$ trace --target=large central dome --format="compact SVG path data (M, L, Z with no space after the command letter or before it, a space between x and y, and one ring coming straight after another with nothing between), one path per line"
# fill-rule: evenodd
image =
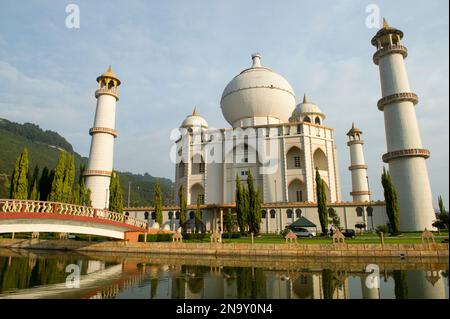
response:
M261 65L261 57L258 53L252 55L253 62L252 67L243 71L231 80L229 84L225 87L221 100L221 106L222 112L225 118L233 127L247 125L282 123L287 122L295 107L295 94L293 89L286 79L272 70Z

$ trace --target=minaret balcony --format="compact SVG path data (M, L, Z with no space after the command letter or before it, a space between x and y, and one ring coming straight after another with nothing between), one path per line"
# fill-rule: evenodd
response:
M360 165L352 165L347 168L350 170L363 169L367 169L368 167L369 166L362 164L358 164Z
M418 97L415 93L409 92L404 92L400 93L397 93L386 96L379 100L377 104L379 111L383 111L385 106L392 103L398 102L402 102L407 101L412 102L415 106L418 102Z
M106 88L99 88L101 89L97 89L95 93L95 97L97 98L101 95L110 95L116 98L117 102L119 100L119 96L117 90L110 89Z
M430 151L426 149L402 149L404 150L399 150L386 153L382 157L383 162L388 163L390 160L402 157L422 157L426 158L426 159L430 157Z
M407 54L407 49L405 46L398 44L392 44L394 45L389 45L380 49L374 53L373 58L373 62L377 65L379 64L379 60L383 57L389 54L393 54L397 53L402 54L403 58L406 58L408 53Z
M110 128L100 127L94 127L89 130L89 133L91 136L96 133L104 133L111 134L115 139L118 135L118 134L116 130Z
M356 144L364 144L364 141L362 140L351 140L347 142L347 145L350 146Z
M85 170L83 174L85 176L100 176L111 177L112 172L111 171L101 170Z

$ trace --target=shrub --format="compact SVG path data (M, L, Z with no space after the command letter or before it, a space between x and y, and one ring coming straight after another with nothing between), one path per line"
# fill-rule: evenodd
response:
M167 242L172 241L172 234L147 234L147 242ZM142 235L139 235L139 242L143 242L144 240L144 235L140 234Z
M183 239L186 240L197 240L201 241L204 239L208 239L210 238L210 234L202 233L184 233L183 235Z
M222 234L222 238L230 238L237 239L235 238L240 238L243 236L238 232L233 232L229 233L224 233Z

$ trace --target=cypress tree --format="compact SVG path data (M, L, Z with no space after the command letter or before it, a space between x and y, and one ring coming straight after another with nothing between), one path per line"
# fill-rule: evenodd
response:
M251 233L255 233L254 227L255 221L255 210L254 212L255 204L255 193L253 176L250 170L248 170L247 182L248 200L248 215L247 222L250 234Z
M245 224L246 220L245 215L245 197L241 183L239 176L240 175L236 175L236 197L235 195L237 222L241 233L242 235L245 231Z
M29 184L28 199L33 200L39 200L38 195L38 186L39 180L38 182L39 176L39 167L36 165L34 169L33 174L28 180L31 182Z
M184 185L182 184L181 183L178 194L179 198L180 209L179 222L180 226L183 227L183 232L184 230L184 225L186 221L187 204L184 191Z
M46 166L44 168L39 179L39 187L38 185L39 193L39 200L43 201L47 201L51 186L51 179L50 181L51 175L49 170Z
M255 235L258 235L260 232L262 215L261 210L261 194L259 189L258 188L255 194L254 213L254 222L253 231Z
M91 189L87 189L86 194L85 202L85 206L87 206L92 207L91 194Z
M163 220L162 209L162 197L159 181L157 181L155 185L154 196L154 205L155 209L156 221L161 227L162 225Z
M49 197L50 201L62 201L63 199L64 185L64 180L66 164L66 156L65 151L61 151L60 153L58 162L56 167L55 170L52 182L51 189Z
M439 196L438 198L439 212L438 218L441 223L448 229L449 227L449 215L445 208L443 201L442 196Z
M72 202L72 191L74 180L75 174L74 155L72 154L66 158L66 164L64 169L63 188L61 200L65 203L69 203Z
M25 147L22 153L18 156L13 174L12 175L11 182L10 197L13 199L19 199L24 200L28 199L28 165L29 165L27 148Z
M109 194L110 192L109 201L109 210L115 212L122 214L123 212L123 198L121 190L119 177L115 171L113 171L111 175Z
M233 222L232 218L231 209L226 209L224 216L224 224L225 228L229 235L230 238L233 226Z
M382 179L381 177L384 193L386 207L386 211L392 230L392 234L400 234L399 227L400 222L399 220L398 205L397 194L394 186L391 179L389 171L386 171L385 167L383 167Z
M198 192L197 197L196 207L195 214L195 230L197 234L200 230L201 213L200 204L200 195Z
M242 199L243 197L242 203L242 207L244 222L244 232L248 230L249 224L249 192L246 186L243 186L242 189Z
M325 236L328 232L328 224L327 207L327 203L326 205L327 200L325 191L325 187L319 173L318 168L316 168L316 179L315 177L316 185L316 189L317 203L319 219L321 226L322 235L323 233Z

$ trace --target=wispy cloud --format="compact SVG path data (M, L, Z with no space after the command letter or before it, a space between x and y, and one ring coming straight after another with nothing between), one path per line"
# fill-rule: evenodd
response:
M371 185L377 199L382 197L379 175L383 164L379 158L386 151L383 114L377 110L376 103L381 96L378 71L371 58L374 50L369 41L376 30L365 27L366 5L375 2L392 24L405 32L405 42L410 54L406 61L412 88L420 97L417 113L424 146L431 150L432 156L428 163L432 188L435 195L442 194L448 205L448 104L449 67L448 62L448 2L439 0L423 2L397 1L285 1L278 3L267 1L172 1L167 3L142 1L122 2L117 1L97 2L82 0L76 1L81 11L81 29L65 29L65 3L4 0L0 12L0 116L19 122L34 122L47 129L56 130L66 137L81 154L88 156L90 137L87 131L92 124L95 110L95 78L111 64L123 83L117 110L117 129L119 133L115 149L115 166L120 169L173 178L174 168L167 158L171 145L169 134L197 106L210 125L216 127L228 126L222 116L219 103L223 89L233 76L250 65L250 54L259 50L263 55L263 63L286 77L293 87L299 100L305 91L327 115L326 124L334 128L339 157L343 198L348 199L351 186L350 174L347 170L349 158L345 134L353 121L364 131L365 147Z

